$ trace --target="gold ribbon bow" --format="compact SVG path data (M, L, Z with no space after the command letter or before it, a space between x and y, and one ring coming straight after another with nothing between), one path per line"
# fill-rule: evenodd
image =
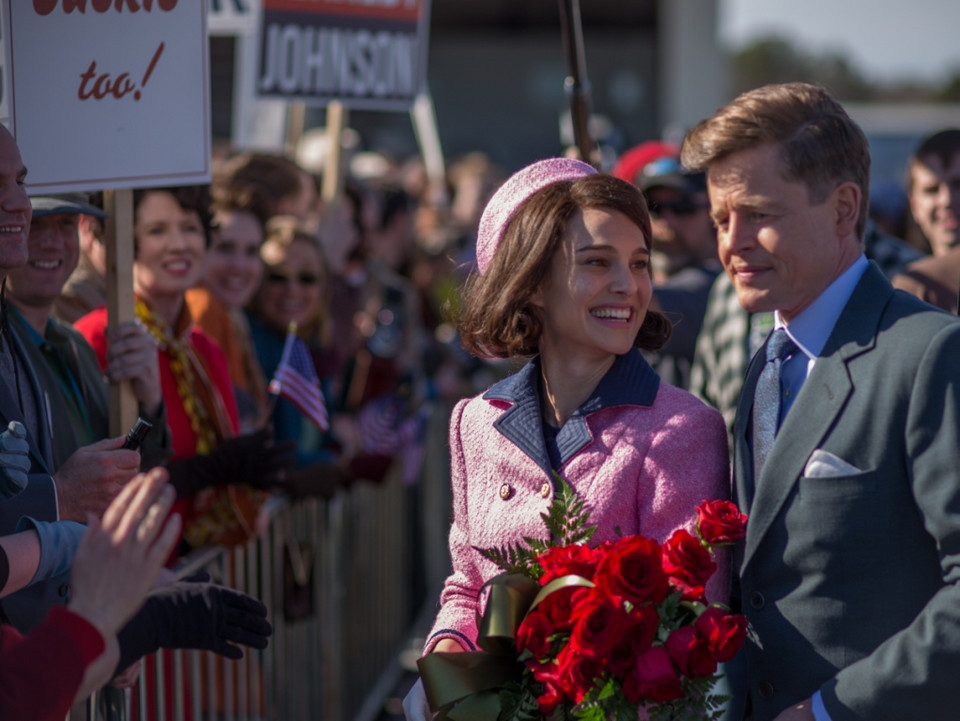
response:
M417 662L429 706L438 714L439 721L496 721L501 710L499 691L509 683L520 681L523 665L517 661L516 632L527 613L553 592L572 585L590 587L593 583L581 577L571 575L556 579L542 588L533 579L521 574L501 574L488 581L481 590L490 588L483 616L479 620L477 644L481 651L457 653L429 653Z

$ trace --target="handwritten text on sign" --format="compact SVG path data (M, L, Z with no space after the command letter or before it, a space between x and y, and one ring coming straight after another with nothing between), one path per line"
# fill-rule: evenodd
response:
M12 127L30 170L30 188L35 192L185 184L210 180L209 70L206 2L197 0L8 0L0 5L11 21L10 42L13 56ZM50 48L56 48L56 63L51 63Z
M142 10L148 12L152 10L154 6L153 0L88 0L47 0L33 0L33 6L36 13L42 16L48 15L56 10L59 5L64 13L74 12L85 13L89 4L91 10L98 13L105 13L113 9L119 12L127 11L135 13ZM178 0L157 0L156 6L159 11L171 11L176 7Z

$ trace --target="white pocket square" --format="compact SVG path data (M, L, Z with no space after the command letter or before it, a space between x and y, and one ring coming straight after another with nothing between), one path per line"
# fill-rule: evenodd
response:
M853 475L862 472L858 468L826 450L818 449L812 453L803 470L803 476L813 478L827 478Z

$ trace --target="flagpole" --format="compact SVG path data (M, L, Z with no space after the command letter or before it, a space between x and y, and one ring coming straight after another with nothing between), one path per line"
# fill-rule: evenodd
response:
M281 387L281 383L277 377L275 369L273 377L268 385L268 404L266 416L266 422L270 422L275 408L280 396ZM277 365L277 369L281 368L284 364L288 362L296 336L298 325L295 320L291 320L288 325L283 349L280 360Z

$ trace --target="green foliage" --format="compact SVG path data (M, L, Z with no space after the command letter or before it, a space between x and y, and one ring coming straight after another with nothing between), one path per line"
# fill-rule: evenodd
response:
M589 509L573 490L559 475L555 474L560 490L555 496L547 512L541 515L550 537L546 539L524 537L522 543L490 548L474 548L483 556L508 573L520 573L537 580L542 576L543 570L536 561L537 557L552 547L587 543L596 531L596 525L589 525Z
M684 698L677 700L647 707L649 721L715 721L721 714L725 703L729 700L728 696L711 693L717 676L712 677L695 679L683 678L682 683Z
M547 514L540 514L554 542L544 543L541 552L552 546L563 546L588 543L598 527L589 525L589 509L568 484L561 478L555 474L561 489L552 502Z
M529 683L510 683L500 691L501 710L497 721L542 721L537 698L529 687ZM525 679L530 677L525 673Z

